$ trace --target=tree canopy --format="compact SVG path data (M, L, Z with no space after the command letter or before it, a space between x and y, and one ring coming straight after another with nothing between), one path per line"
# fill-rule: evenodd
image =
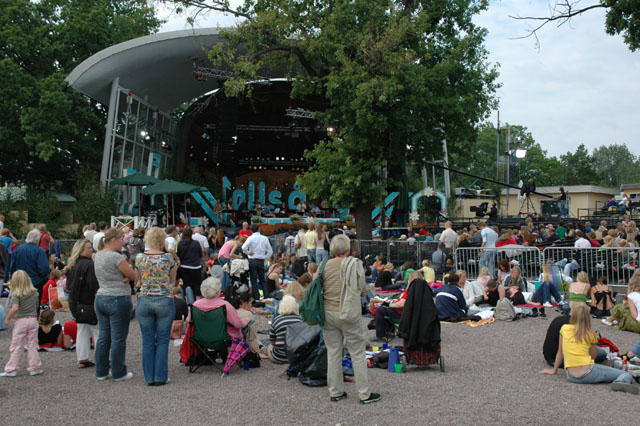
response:
M328 127L336 128L335 136L318 144L307 155L314 163L300 179L304 189L312 198L327 199L336 205L353 207L355 211L359 236L370 235L370 211L392 185L398 185L407 160L442 158L442 140L447 139L453 152L470 148L461 141L472 140L476 127L494 105L497 71L487 61L487 52L482 44L487 31L473 24L472 17L488 6L486 0L434 1L357 0L349 1L323 0L246 0L235 10L226 0L207 1L176 1L183 5L229 13L243 19L233 29L223 32L229 46L243 45L244 49L226 49L222 44L213 48L209 57L217 66L230 66L238 75L225 83L225 89L230 96L248 90L245 83L258 77L262 68L276 66L287 70L293 85L292 95L320 94L327 99L328 108L314 115ZM391 180L384 180L381 171L387 167Z
M111 45L156 31L161 23L155 16L155 11L147 0L0 0L0 126L0 151L4 154L0 165L0 181L25 184L45 189L64 187L71 190L73 171L79 164L97 168L100 163L106 118L105 108L70 88L63 79L73 68L88 57Z

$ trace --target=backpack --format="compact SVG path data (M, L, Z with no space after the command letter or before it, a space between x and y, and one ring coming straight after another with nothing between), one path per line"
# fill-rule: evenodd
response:
M504 298L499 300L495 308L494 316L496 320L508 321L512 321L516 318L516 314L515 309L513 305L509 299Z
M322 276L327 260L324 260L320 267L316 277L307 288L299 305L299 314L303 321L310 325L318 324L323 327L325 318L324 311L324 302L322 284Z

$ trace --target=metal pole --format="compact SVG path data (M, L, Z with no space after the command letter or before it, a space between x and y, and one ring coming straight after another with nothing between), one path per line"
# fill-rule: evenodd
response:
M449 170L445 168L444 174L445 194L447 198L450 196L450 179ZM448 158L447 143L446 139L443 139L444 163L445 162L445 167L449 167L448 162Z
M507 145L507 172L506 174L507 184L511 185L510 180L510 165L511 161L510 148L510 142L511 138L510 129L510 125L507 130L507 135L506 139ZM507 187L506 192L506 215L509 216L510 187Z
M500 125L499 110L497 113L497 147L496 168L496 178L499 179L499 168L500 148Z
M119 84L119 77L117 77L112 81L109 106L103 151L101 171L101 182L103 189L106 189L108 181L110 181L111 175L111 171L110 167L114 141L113 132L118 111L118 100L119 94L118 90Z
M423 167L422 170L422 175L424 188L428 187L428 177L427 172L425 167Z

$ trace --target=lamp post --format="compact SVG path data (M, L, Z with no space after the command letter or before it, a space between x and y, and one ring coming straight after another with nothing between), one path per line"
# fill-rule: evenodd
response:
M507 157L507 171L506 176L507 184L511 184L510 177L511 179L510 172L511 160L513 154L518 158L524 158L526 155L526 150L518 148L514 151L510 150L511 135L510 126L507 131L507 149L506 153ZM506 204L507 216L509 216L510 192L510 187L507 187L507 195ZM522 137L518 136L516 139L516 148L522 141Z

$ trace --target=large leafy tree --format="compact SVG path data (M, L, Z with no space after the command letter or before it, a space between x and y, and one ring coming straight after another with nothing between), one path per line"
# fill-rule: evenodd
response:
M592 154L592 162L597 175L600 179L600 183L605 186L618 187L624 183L638 182L640 179L640 159L629 150L625 143L621 145L616 144L606 146L604 145L594 150Z
M315 163L300 179L304 189L312 198L327 199L336 205L354 207L359 237L364 238L371 234L371 209L391 186L398 185L408 160L418 162L433 157L442 158L442 140L447 139L451 152L467 149L477 126L494 104L493 97L497 72L487 62L487 53L483 46L486 30L475 26L471 18L488 5L486 0L433 1L421 0L402 1L390 0L246 0L236 9L226 0L206 1L175 1L183 5L229 13L244 19L235 27L225 32L228 46L244 45L244 49L228 49L220 45L211 50L210 59L219 66L227 65L237 72L237 76L225 82L227 93L232 94L247 91L245 81L258 77L260 69L277 66L288 70L293 86L292 95L320 94L326 98L329 108L315 116L337 131L333 137L316 145L306 156ZM381 172L386 167L391 181L385 181Z
M42 189L72 188L73 169L79 165L99 167L106 120L105 109L69 87L64 80L67 74L82 61L108 46L156 31L161 23L155 16L155 11L147 0L0 0L0 118L0 150L2 157L0 164L0 182L22 183Z

